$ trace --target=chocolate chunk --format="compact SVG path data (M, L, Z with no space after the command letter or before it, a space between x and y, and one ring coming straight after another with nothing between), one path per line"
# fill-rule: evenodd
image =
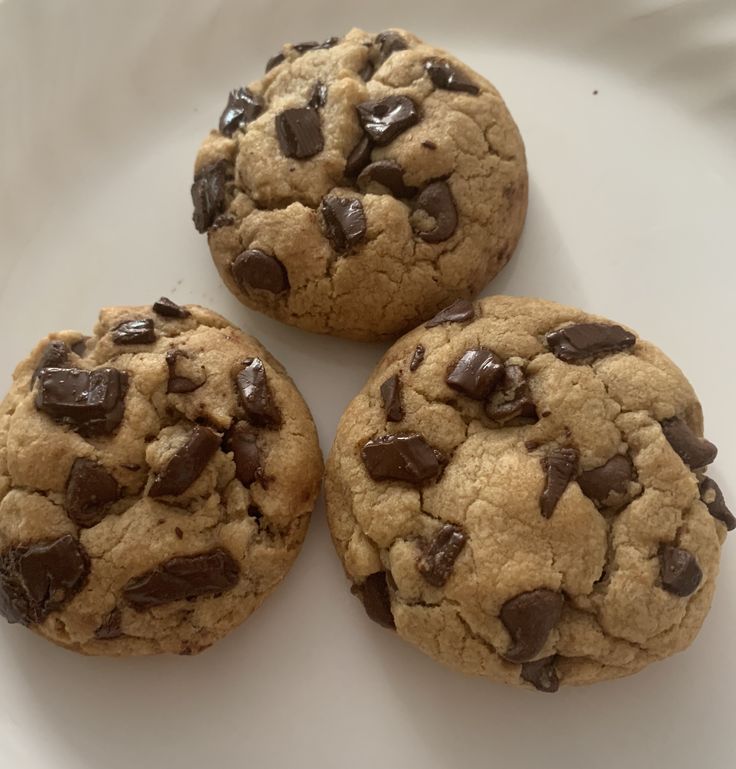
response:
M404 415L401 398L401 381L397 373L387 379L380 387L380 391L387 420L394 422L398 422L402 420Z
M421 365L424 360L425 354L425 350L424 346L420 344L421 345L417 345L411 359L409 366L410 371L415 371Z
M555 666L556 656L555 655L533 661L523 663L521 667L521 678L530 683L538 690L547 693L553 693L557 691L559 687L559 682Z
M308 102L308 107L315 110L322 108L326 103L328 91L328 87L321 81L317 81L310 95Z
M724 523L728 531L730 531L736 528L736 518L727 507L723 494L716 482L711 479L706 477L700 483L699 487L701 499L706 505L711 515L716 519Z
M387 145L403 132L419 121L419 116L415 104L408 96L388 96L383 99L363 102L357 106L359 119L364 131L373 142L380 146Z
M629 483L634 477L634 469L630 459L626 456L617 454L600 467L581 473L577 480L578 484L585 495L598 504L603 505L611 493L624 494L628 491Z
M486 406L486 412L489 417L502 425L511 420L519 418L537 420L536 408L533 402L525 376L524 371L521 366L511 364L505 367L503 382L495 390Z
M394 160L379 160L365 167L358 177L357 182L358 188L364 192L373 192L375 186L387 189L395 198L411 198L417 193L417 189L406 185L403 179L403 170L400 164Z
M262 511L258 506L254 504L250 504L247 509L248 516L258 522L262 519L263 515Z
M128 582L123 592L125 598L137 611L176 601L223 593L238 584L240 570L237 562L225 549L217 548L207 553L175 557L163 563L154 569Z
M266 64L265 71L266 73L281 63L285 60L285 55L282 51L269 58Z
M486 348L474 348L466 351L447 375L446 380L448 386L476 400L485 400L504 376L504 366L502 360L492 351Z
M634 346L636 342L636 337L618 325L614 325L599 323L583 323L569 326L547 333L545 337L547 344L556 357L565 362L576 362L591 357L616 353Z
M57 539L36 542L12 547L0 554L0 613L11 623L20 623L27 625L43 622L49 614L59 609L83 588L90 566L88 556L79 542L71 535L67 534Z
M191 313L185 308L175 303L166 297L161 297L159 300L153 303L152 308L155 313L163 317L180 319L184 319L190 317Z
M181 528L179 527L175 527L174 531L178 539L183 539L183 532Z
M428 583L436 587L441 587L445 585L453 570L455 562L466 543L467 536L462 528L456 525L447 523L443 525L427 544L419 558L417 564L418 571Z
M372 146L370 139L367 136L363 135L351 152L346 161L345 174L347 178L355 178L365 166L370 162Z
M168 461L165 467L154 479L148 493L149 497L176 496L183 494L199 477L220 445L220 438L212 429L197 424L184 445L179 448Z
M71 425L79 434L85 437L112 433L119 424L124 414L124 401L128 383L127 373L111 368L103 368L90 371L73 368L45 368L38 374L39 385L35 402L36 408L45 413L58 422Z
M317 49L329 49L335 46L340 42L340 38L337 36L332 36L327 39L317 46Z
M281 150L286 157L304 159L314 156L322 151L324 144L319 115L316 110L307 107L286 109L276 117L275 124L277 137Z
M292 44L292 48L300 54L302 54L306 52L317 48L320 44L316 41L308 41L306 42Z
M281 414L273 399L267 380L265 368L261 360L256 357L244 361L244 367L237 376L237 386L248 421L253 425L261 427L278 427L281 423Z
M661 422L661 427L665 437L673 449L690 469L696 469L704 467L713 462L717 454L717 447L709 441L696 435L685 421L678 416Z
M449 239L454 233L457 227L458 219L457 211L452 193L448 184L443 181L430 183L419 195L416 202L416 208L423 211L435 220L435 224L431 229L418 231L417 235L427 243L437 243Z
M367 227L366 220L362 204L360 200L331 195L323 198L320 209L324 222L325 234L336 251L345 251L365 237Z
M456 69L449 61L437 58L433 58L425 61L425 68L433 84L437 88L453 91L465 92L473 95L477 95L481 89L464 73Z
M135 320L125 321L112 330L111 334L112 340L115 344L124 345L153 344L156 340L156 336L153 319Z
M375 72L375 67L372 62L368 60L361 69L358 74L359 74L363 81L367 82L371 80Z
M557 448L541 461L546 474L546 484L540 499L542 517L549 519L553 513L566 488L577 473L578 453L574 448Z
M226 136L232 136L235 131L258 117L264 109L264 103L261 97L244 87L230 91L226 106L219 119L219 131Z
M45 368L54 367L64 367L68 361L69 349L64 341L58 340L54 340L47 345L40 357L37 365L32 375L30 385L32 390L39 373Z
M424 147L431 150L436 150L438 145L433 141L429 140L425 140L421 143L423 147Z
M77 458L72 467L67 483L64 507L69 517L80 527L91 527L97 524L105 517L109 505L118 500L120 495L120 489L116 480L106 469L96 462L86 458Z
M378 59L379 66L389 58L394 53L399 51L408 49L409 45L403 36L396 32L391 30L387 30L378 34L375 38L375 43L378 47L379 54Z
M545 588L541 588L528 592L522 593L507 601L501 609L500 616L502 622L511 636L512 644L503 655L507 660L518 663L531 661L543 648L551 632L561 619L563 602L563 596L559 593Z
M71 345L71 349L74 354L81 358L85 357L87 352L87 343L91 337L87 336L83 336L76 342Z
M262 476L262 469L260 453L257 443L257 433L249 424L243 421L238 421L229 431L226 436L225 445L226 450L233 452L236 469L236 477L244 486L249 487Z
M278 294L288 290L290 286L286 269L279 259L258 249L247 249L236 256L231 266L231 270L233 277L241 289L245 291L252 290L262 290L274 294Z
M368 472L374 480L397 480L416 484L420 484L438 477L442 470L443 457L440 452L433 448L418 434L399 434L384 435L368 441L362 448L361 455Z
M168 374L167 393L184 394L190 393L202 387L206 381L206 376L202 371L201 381L196 381L188 377L177 374L177 361L181 358L188 358L187 354L181 350L169 350L166 354L165 358L168 369Z
M694 555L687 550L669 545L663 545L660 551L660 575L663 589L680 597L686 597L692 594L698 587L702 579L702 571Z
M469 300L459 299L439 312L425 324L425 328L432 328L447 323L462 323L474 319L475 315L473 305Z
M391 629L395 629L395 623L391 608L391 603L386 572L378 572L368 576L361 585L353 585L351 592L360 598L370 619L382 626Z
M204 233L212 226L216 218L225 211L227 205L226 188L229 165L228 161L221 159L205 166L195 175L191 190L191 195L194 207L193 219L197 232Z
M120 637L124 635L121 628L121 623L122 617L121 612L118 608L114 608L107 616L99 627L95 631L94 635L97 640L112 640Z

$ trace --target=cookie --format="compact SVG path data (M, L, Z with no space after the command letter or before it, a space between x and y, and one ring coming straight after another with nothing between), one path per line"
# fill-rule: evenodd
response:
M15 370L12 388L0 406L0 612L11 623L22 623L56 644L89 655L192 654L202 651L241 623L282 580L300 550L321 480L322 462L315 428L308 409L281 365L255 340L207 309L161 299L152 306L103 308L91 338L70 330L49 335Z
M245 305L303 329L361 340L392 338L424 320L455 299L472 297L503 267L515 249L526 215L528 187L524 147L516 126L499 93L488 81L451 55L402 30L390 30L375 36L354 28L343 38L287 45L269 61L263 78L230 93L216 129L206 138L197 155L192 193L196 229L207 234L211 255L225 284Z
M342 417L328 463L326 481L328 518L337 553L369 617L453 669L548 692L564 684L584 684L626 675L689 646L710 608L725 532L736 524L715 481L705 475L717 449L703 437L702 408L685 376L660 350L619 325L579 310L536 299L493 297L473 303L459 301L395 343Z

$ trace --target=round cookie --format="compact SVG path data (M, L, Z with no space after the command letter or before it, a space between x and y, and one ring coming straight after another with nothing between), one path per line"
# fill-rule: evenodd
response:
M496 88L450 54L430 46L404 30L390 30L375 36L354 28L343 38L289 45L269 61L264 78L231 92L218 126L203 142L196 160L192 194L196 229L207 233L211 254L225 284L244 304L280 320L309 330L361 340L390 338L408 330L456 298L471 298L505 265L516 247L526 215L528 187L524 146L515 124Z
M713 597L721 544L735 522L715 482L703 475L717 448L702 438L702 407L684 375L660 350L614 323L572 308L537 299L493 297L474 303L459 301L395 343L343 415L328 462L325 486L329 524L338 554L368 615L443 663L460 671L551 692L561 684L584 684L630 674L691 644L704 619Z
M103 308L91 338L70 330L49 335L15 370L12 388L0 406L0 613L64 647L90 655L193 654L202 651L241 623L281 581L300 550L321 480L322 460L310 411L281 365L255 340L207 309L162 299L151 307Z

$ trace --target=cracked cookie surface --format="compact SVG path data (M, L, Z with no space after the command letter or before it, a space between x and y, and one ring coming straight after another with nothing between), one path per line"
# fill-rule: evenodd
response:
M203 143L197 156L192 190L195 226L207 234L211 254L225 284L243 303L283 321L313 331L364 340L396 337L456 298L471 298L505 265L516 247L526 214L528 187L524 147L517 128L496 88L453 56L426 44L407 31L393 29L375 36L354 28L344 38L285 46L269 63L263 79L232 91L218 126Z
M474 303L459 301L401 339L389 350L342 417L328 462L325 482L329 527L344 568L369 616L436 659L460 671L551 692L563 684L584 684L630 674L691 644L708 611L715 586L721 543L736 523L714 481L704 475L717 450L702 437L702 408L685 376L660 350L613 322L544 300L492 296Z
M283 368L257 341L207 309L192 305L181 307L164 298L152 306L103 308L91 338L69 330L50 335L15 369L12 388L0 406L0 612L11 622L20 622L55 643L81 653L117 656L166 652L192 655L208 647L243 621L281 581L299 552L321 481L322 461L315 428L309 410Z

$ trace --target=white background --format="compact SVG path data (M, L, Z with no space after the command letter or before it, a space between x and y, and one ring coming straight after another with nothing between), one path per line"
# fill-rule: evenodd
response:
M257 78L282 41L321 39L356 25L375 30L401 25L456 53L495 82L506 97L527 142L531 179L529 219L521 247L491 290L561 300L624 322L666 350L692 379L705 407L708 435L722 450L713 473L736 508L736 418L734 410L736 303L736 3L732 0L430 0L167 2L0 1L0 383L6 389L14 363L52 328L90 329L100 305L147 303L162 294L211 306L256 335L286 364L313 410L327 452L340 414L382 353L381 347L312 336L244 310L218 281L203 239L191 227L189 189L192 162L199 141L216 122L229 89ZM731 768L736 694L736 532L724 549L720 586L709 618L693 648L630 679L547 695L511 689L448 672L367 619L347 588L319 506L302 555L284 584L246 624L200 658L85 659L51 646L18 626L0 625L0 766L71 769L235 767L310 769L509 767Z

